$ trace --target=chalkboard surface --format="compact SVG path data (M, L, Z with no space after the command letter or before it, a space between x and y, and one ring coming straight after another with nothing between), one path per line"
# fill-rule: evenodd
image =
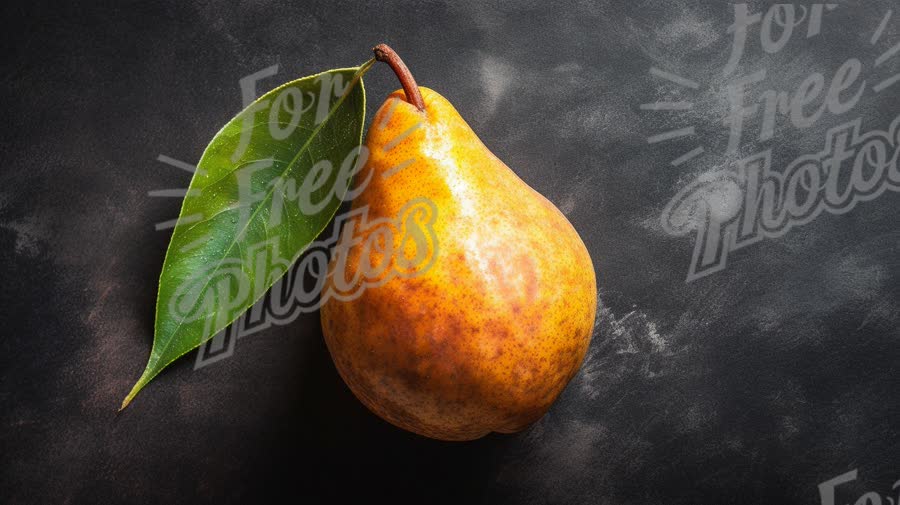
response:
M681 0L664 2L163 2L29 3L4 6L4 111L0 181L0 326L2 333L0 502L9 503L239 503L283 496L298 502L526 503L897 503L900 451L900 175L897 164L900 81L900 5L891 0L779 6ZM224 360L187 355L158 377L123 414L115 414L150 353L158 276L180 199L150 196L159 189L185 188L191 177L182 163L194 164L217 129L243 107L239 79L277 65L277 73L258 82L258 93L299 76L364 62L378 42L387 42L402 55L420 83L448 97L493 152L566 213L588 246L597 270L600 306L595 335L582 369L547 415L524 432L465 443L438 442L401 431L370 414L347 389L333 367L314 311L232 341ZM398 82L385 67L366 76L370 115Z

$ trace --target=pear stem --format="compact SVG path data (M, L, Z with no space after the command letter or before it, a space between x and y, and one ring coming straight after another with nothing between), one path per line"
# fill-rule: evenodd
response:
M408 68L396 52L385 44L379 44L373 48L374 55L376 60L388 64L397 76L403 88L408 102L415 106L421 111L425 110L424 102L418 86L416 82Z

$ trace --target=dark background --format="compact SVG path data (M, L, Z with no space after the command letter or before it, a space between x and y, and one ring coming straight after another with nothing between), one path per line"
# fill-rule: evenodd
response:
M35 1L4 6L2 168L0 172L0 330L2 338L0 503L226 503L256 501L278 494L299 502L534 503L819 503L817 484L856 468L859 479L839 488L838 503L852 503L867 490L896 497L890 486L900 478L899 195L889 192L840 216L825 214L804 226L733 253L725 270L686 284L694 237L668 236L658 225L662 209L680 188L723 161L716 148L724 138L721 71L731 47L732 8L725 2L485 2L475 0L447 5L434 2L114 2L79 5ZM163 372L120 416L117 407L141 372L150 349L157 282L170 232L154 230L154 224L177 216L179 200L148 197L150 190L187 186L190 174L156 161L159 153L194 163L217 130L242 107L237 79L277 63L280 73L262 84L260 92L296 77L364 62L377 42L388 42L402 55L420 82L447 96L490 148L528 183L564 210L589 247L597 269L601 303L596 334L582 370L544 419L518 435L493 435L470 443L443 443L400 431L369 413L340 381L324 345L317 312L239 340L232 357L195 371L193 353ZM769 87L792 90L814 70L830 76L847 57L861 58L870 85L898 71L900 56L873 71L870 62L900 40L900 10L894 0L847 2L826 16L822 37L793 42L777 55L762 54L753 28L743 70L770 69ZM825 131L843 120L862 117L864 127L885 129L898 112L899 85L878 95L869 92L845 118L826 115L810 129L780 128L776 139L747 149L774 148L775 168L821 148ZM669 161L693 147L691 139L647 145L647 136L693 123L709 154L676 168ZM371 114L397 83L385 67L366 75ZM699 105L681 114L641 111L638 105L683 94ZM702 82L695 93L649 75L653 65ZM897 10L876 47L868 41L889 8Z

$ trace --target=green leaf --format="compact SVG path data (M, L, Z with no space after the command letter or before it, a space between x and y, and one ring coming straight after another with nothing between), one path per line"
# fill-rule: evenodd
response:
M166 254L159 285L153 347L144 372L122 403L122 410L148 382L174 360L199 346L238 318L280 278L329 223L340 205L352 177L366 157L360 154L366 99L361 77L373 61L359 67L334 70L292 81L266 93L219 130L201 157L187 193Z

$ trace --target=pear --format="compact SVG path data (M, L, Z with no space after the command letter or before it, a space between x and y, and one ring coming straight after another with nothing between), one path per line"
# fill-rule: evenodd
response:
M435 439L456 441L477 439L491 432L511 433L522 430L543 416L579 369L591 341L597 305L596 276L587 248L565 216L549 201L526 184L482 143L451 103L432 89L418 87L405 65L389 47L382 45L375 48L376 58L391 65L404 87L390 95L375 115L366 138L370 182L352 204L352 210L366 210L368 221L397 219L412 200L427 198L434 206L432 262L413 275L395 276L346 298L328 297L320 308L324 339L340 375L358 399L377 415L403 429ZM341 291L335 278L350 279L384 258L371 259L374 249L356 248L345 257L333 256L323 292ZM407 248L398 237L392 262L400 261ZM355 229L365 242L367 230Z

